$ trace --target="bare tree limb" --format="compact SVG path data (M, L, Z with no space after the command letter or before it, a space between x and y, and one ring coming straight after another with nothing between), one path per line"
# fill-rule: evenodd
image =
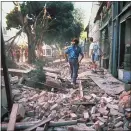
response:
M4 42L6 43L13 39L15 36L12 37L6 41Z
M17 37L17 36L21 34L23 30L27 25L27 22L16 34L11 42L9 47L8 50L9 51L10 50L12 45Z
M18 6L18 3L14 1L13 0L13 4L16 6Z
M34 29L36 29L36 26L38 19L43 12L43 9L38 15L36 18L34 25Z

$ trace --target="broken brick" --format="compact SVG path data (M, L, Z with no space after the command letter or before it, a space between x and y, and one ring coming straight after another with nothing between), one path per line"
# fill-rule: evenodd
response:
M121 121L119 122L114 126L117 128L123 125L123 122Z
M98 110L101 114L106 115L108 115L109 111L107 111L107 110L103 108L99 108L99 110Z
M58 104L54 104L50 109L51 110L57 109L58 108Z
M74 112L76 112L78 107L76 105L72 105L71 108L72 112L76 113Z
M110 114L114 116L118 115L123 116L123 114L118 112L118 110L111 109L110 112Z
M106 120L102 117L97 117L98 119L99 120L104 123L106 123Z
M44 96L46 93L46 91L42 91L39 96L40 97Z
M93 97L91 96L84 96L83 98L87 99L85 100L89 100Z
M95 114L96 110L96 107L94 105L91 110L91 114Z
M49 104L50 103L46 102L43 107L46 111L49 107Z
M36 93L33 97L29 98L30 101L34 101L40 96L37 94Z
M74 113L71 113L70 116L74 119L78 118L76 117L78 116Z
M84 118L87 119L89 119L89 113L87 112L82 113L84 114Z
M92 94L90 95L94 98L98 97L94 94Z
M23 105L21 104L19 104L19 106L17 114L17 118L20 119L24 118L25 114L25 109Z

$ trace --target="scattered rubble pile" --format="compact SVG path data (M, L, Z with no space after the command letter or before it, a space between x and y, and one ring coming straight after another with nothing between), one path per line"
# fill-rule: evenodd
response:
M50 67L55 70L55 69L59 69L61 72L61 77L65 79L68 78L70 78L70 72L69 74L70 68L68 63L63 63L61 64L57 63L50 66ZM79 74L88 70L89 70L89 63L81 63L79 69L78 74L79 72ZM64 70L63 71L63 69L64 69Z
M131 130L131 90L127 91L128 92L124 91L120 96L119 101L119 105L121 112L125 113L124 114L124 130Z
M82 80L83 92L84 96L82 98L80 95L80 90L78 89L68 89L68 93L67 94L59 92L58 90L55 94L54 92L50 92L25 86L21 87L14 87L13 85L12 91L14 98L15 103L19 103L23 105L24 107L22 112L25 112L22 117L21 122L25 122L43 120L51 116L53 116L53 117L52 121L56 122L60 121L79 120L83 121L85 123L80 123L74 126L68 126L68 127L67 131L71 131L72 130L77 131L88 130L86 131L93 129L95 130L99 128L106 130L116 130L129 129L130 123L129 125L130 120L127 124L127 122L131 116L130 103L126 101L128 101L130 97L130 92L125 93L124 91L120 98L120 102L119 100L119 96L112 97L107 95L104 91L99 88L89 77L87 80ZM124 110L128 118L123 116L123 112ZM125 120L126 121L126 125L124 125ZM125 106L125 111L124 108L121 108ZM119 104L120 106L117 105Z
M76 124L72 125L66 127L68 128L63 127L53 128L48 129L48 131L89 131L94 130L107 131L117 130L115 131L130 130L131 128L131 91L125 92L125 90L122 94L114 95L110 95L96 85L94 81L90 77L86 77L85 80L79 81L79 88L73 89L70 83L70 81L65 79L69 76L69 68L67 64L63 63L50 66L53 68L59 69L61 73L61 77L56 73L46 73L47 77L46 84L42 86L47 87L45 88L41 89L29 87L22 84L23 78L18 78L17 76L13 77L10 76L12 87L12 91L14 102L20 104L20 110L17 115L17 122L33 122L47 119L52 116L52 122L57 122L69 121ZM87 64L81 66L79 73L87 71ZM9 119L5 118L5 122L9 122ZM119 83L115 83L116 86ZM36 130L40 130L38 127Z

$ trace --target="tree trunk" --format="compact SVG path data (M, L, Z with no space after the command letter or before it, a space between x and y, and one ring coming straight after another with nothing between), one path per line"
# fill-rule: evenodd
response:
M33 63L36 57L35 52L35 45L36 47L35 42L35 38L31 31L31 29L29 25L27 27L26 25L25 31L27 35L28 41L28 63L31 64Z
M35 56L35 44L33 39L31 35L28 35L28 63L31 64L33 63L36 57Z

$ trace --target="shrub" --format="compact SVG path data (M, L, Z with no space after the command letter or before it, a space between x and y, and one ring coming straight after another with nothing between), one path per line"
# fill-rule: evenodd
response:
M41 83L44 83L46 81L46 77L45 73L43 69L43 67L45 64L45 62L41 60L36 60L34 64L35 64L36 68L36 69L32 71L29 77L30 77L30 79L27 84L29 86L36 88L42 88L45 86Z

